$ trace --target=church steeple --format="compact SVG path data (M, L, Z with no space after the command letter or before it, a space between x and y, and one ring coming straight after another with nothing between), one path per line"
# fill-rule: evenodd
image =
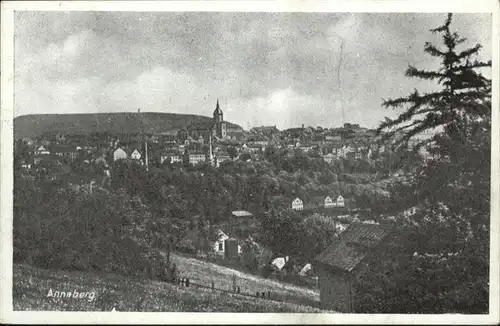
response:
M213 113L214 117L214 118L220 116L222 121L222 116L223 114L221 109L220 108L219 104L219 100L217 99L216 107Z
M216 107L213 113L213 125L215 128L215 135L219 138L224 138L226 135L226 126L224 122L222 110L220 108L219 101L217 98Z

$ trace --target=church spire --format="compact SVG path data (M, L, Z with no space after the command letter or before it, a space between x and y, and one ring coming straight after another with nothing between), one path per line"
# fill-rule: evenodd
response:
M220 109L219 100L220 99L217 99L215 111L214 109L214 116L222 115L222 110Z

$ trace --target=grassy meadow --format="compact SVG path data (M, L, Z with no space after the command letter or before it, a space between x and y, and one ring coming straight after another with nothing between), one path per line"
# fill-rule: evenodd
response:
M279 302L206 289L193 286L188 288L160 282L128 278L118 275L80 272L55 271L36 268L28 265L15 264L13 270L13 307L15 311L110 311L114 308L119 311L166 312L286 312L309 313L326 312L314 307L287 302ZM95 292L95 298L92 302L87 299L60 298L46 297L50 290L55 291L62 291ZM253 284L250 277L245 284ZM194 264L194 262L186 260L185 264ZM178 255L174 259L181 259Z
M209 262L173 254L172 259L179 269L179 273L180 277L186 277L195 283L210 286L213 281L215 288L228 290L232 290L232 282L233 276L236 276L236 285L240 287L240 292L255 295L256 292L266 292L271 291L271 297L284 301L315 306L319 306L319 291L304 287L296 286L270 279L266 279L255 275L245 273Z

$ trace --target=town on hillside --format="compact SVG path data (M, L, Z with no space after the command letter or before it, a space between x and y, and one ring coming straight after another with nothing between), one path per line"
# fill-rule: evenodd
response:
M304 169L308 166L322 176L316 190L306 192L292 182L287 185L278 184L272 187L262 184L246 193L239 194L237 189L230 197L237 202L213 201L204 202L192 189L189 195L195 197L193 202L177 195L177 201L205 205L202 210L186 210L180 213L189 223L176 241L175 249L178 253L285 282L317 289L326 296L337 281L323 271L344 263L343 253L332 254L340 257L320 263L312 259L323 250L339 250L333 245L314 245L309 251L284 249L292 244L275 245L282 235L278 230L265 231L275 214L287 218L281 227L290 228L292 223L305 227L310 223L324 224L326 235L339 242L338 234L354 233L345 245L352 245L352 241L367 242L365 232L375 232L373 241L379 241L388 229L375 220L393 221L399 213L406 218L417 214L417 202L410 202L407 207L385 207L381 210L365 201L368 187L355 188L352 182L368 182L357 179L357 175L372 175L371 181L400 177L403 181L413 175L414 167L392 169L388 164L383 175L379 173L390 155L390 143L383 143L374 130L347 123L338 128L308 127L303 126L280 131L274 126L253 127L249 130L227 128L221 108L217 99L211 122L192 124L178 130L168 130L159 134L126 134L82 135L49 133L35 139L25 137L15 142L15 176L44 188L66 189L85 196L112 196L118 190L143 186L136 178L156 178L163 173L177 174L188 173L203 176L206 171L220 177L245 167L269 164L266 169L276 170L278 180L283 172L301 173L300 177L312 180ZM340 311L352 311L352 302L324 297L321 302L314 301L309 303ZM310 244L310 234L298 235L291 228L288 241L296 241L301 246ZM143 193L134 192L128 201L144 206ZM216 196L218 191L228 192L228 187L205 189L203 195ZM383 202L388 201L382 187L373 193L373 199L384 197ZM134 225L127 227L128 232L136 238L138 231ZM139 228L142 235L147 229L143 221ZM245 198L261 195L261 200L253 201ZM152 277L167 280L169 276L160 274ZM170 185L173 192L179 192L174 183ZM144 174L133 175L134 169L138 169ZM328 188L341 180L343 185ZM141 119L141 112L137 111L137 119ZM353 257L353 265L360 257Z
M381 144L374 130L361 127L357 124L345 123L343 127L331 128L301 126L280 131L275 126L264 126L254 127L247 131L240 128L228 128L224 120L223 112L217 100L211 123L195 123L178 130L170 130L157 134L142 133L138 135L125 134L81 135L54 133L47 133L37 138L24 137L15 141L15 158L25 177L49 180L63 179L76 186L87 186L91 184L102 188L105 177L111 178L112 165L119 160L139 164L147 168L157 168L167 165L186 165L209 164L216 167L227 161L261 161L266 152L286 149L289 156L296 151L305 152L308 156L321 158L330 165L337 160L373 160L376 155L389 152L384 144ZM75 173L70 168L76 164L91 167L100 172L93 175L86 173L81 180L75 180ZM137 119L141 119L140 110L137 114Z
M14 311L87 311L118 312L183 312L320 313L325 322L336 322L336 314L441 315L486 317L491 312L494 268L490 213L495 194L491 189L491 127L492 119L491 46L491 15L486 14L262 12L206 11L147 11L141 12L99 11L97 3L92 11L15 12L15 77L13 171L2 171L2 180L13 181L12 194L12 244L0 251L13 254L12 304Z

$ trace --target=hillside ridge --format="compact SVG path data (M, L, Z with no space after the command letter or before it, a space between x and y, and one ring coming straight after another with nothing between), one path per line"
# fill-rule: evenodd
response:
M103 133L129 134L142 132L149 133L160 133L171 130L177 130L188 126L193 123L209 122L213 119L207 116L191 114L172 113L160 112L113 112L111 113L88 113L66 114L32 114L19 116L14 119L14 137L17 139L25 137L38 137L46 133L78 134ZM226 121L228 128L237 129L242 129L242 127L233 123Z

